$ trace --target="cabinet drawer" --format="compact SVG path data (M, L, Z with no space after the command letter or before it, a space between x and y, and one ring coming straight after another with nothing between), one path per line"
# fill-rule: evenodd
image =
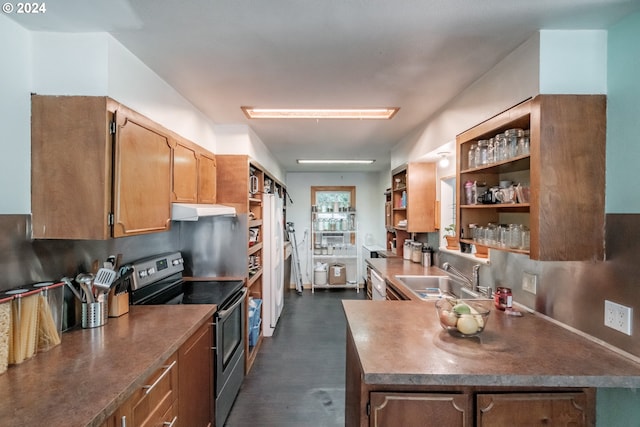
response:
M580 392L564 392L562 393L516 393L494 394L477 394L477 426L498 426L517 425L540 426L584 426L588 425L589 414L587 394Z
M468 425L469 416L471 405L469 394L447 393L406 393L374 392L370 394L371 404L370 427L415 426L463 426Z
M132 426L139 427L146 427L160 425L165 421L171 422L171 420L158 421L174 406L175 406L175 415L177 415L177 405L173 404L177 397L178 387L178 367L177 355L174 355L168 359L162 367L147 379L144 386L137 390L131 398L132 408L131 410Z

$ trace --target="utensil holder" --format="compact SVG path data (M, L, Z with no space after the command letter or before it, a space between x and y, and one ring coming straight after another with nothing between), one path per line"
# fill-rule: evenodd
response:
M108 310L107 301L102 302L88 303L82 303L82 328L93 328L102 326L107 323L108 317Z

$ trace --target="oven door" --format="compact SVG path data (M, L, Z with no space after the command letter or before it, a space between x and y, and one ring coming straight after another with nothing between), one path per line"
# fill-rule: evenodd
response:
M245 362L244 358L245 352L245 305L247 289L243 287L240 291L235 294L216 314L216 345L215 372L216 394L216 425L223 426L244 378Z

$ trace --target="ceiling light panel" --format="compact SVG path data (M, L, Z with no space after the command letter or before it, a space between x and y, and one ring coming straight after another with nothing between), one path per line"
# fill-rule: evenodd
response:
M375 162L375 160L369 159L356 159L358 160L350 159L298 159L297 162L299 164L371 164Z
M320 109L304 109L300 108L290 109L268 108L256 108L243 106L241 108L247 118L254 119L355 119L359 120L378 119L391 119L398 111L400 107L378 108L369 108L335 109L330 108Z

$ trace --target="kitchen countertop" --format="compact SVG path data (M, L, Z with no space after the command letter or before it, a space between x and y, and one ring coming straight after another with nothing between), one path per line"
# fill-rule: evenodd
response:
M164 305L160 306L132 306L129 313L118 318L110 318L105 326L92 329L78 329L63 334L61 344L46 352L41 353L19 365L10 366L6 373L0 376L0 425L9 427L64 426L98 426L110 415L154 372L203 324L210 319L216 310L216 305Z
M523 317L508 316L500 310L492 310L486 328L478 338L460 338L451 336L441 328L436 315L435 301L368 301L344 300L343 305L349 328L363 372L363 382L368 384L446 386L597 387L640 388L640 364L603 346L534 314L525 313Z

